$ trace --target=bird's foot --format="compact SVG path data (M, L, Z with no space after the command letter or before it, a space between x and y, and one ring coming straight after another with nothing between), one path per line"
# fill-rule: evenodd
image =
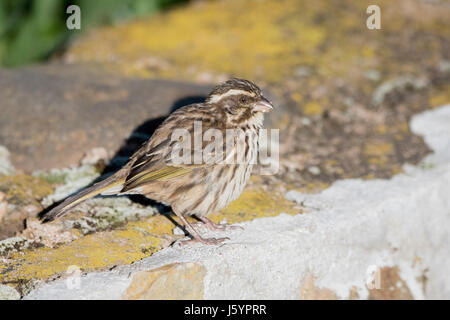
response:
M180 241L180 245L184 246L185 245L195 243L200 243L208 245L217 245L222 243L227 240L231 240L227 237L221 238L205 238L198 236L196 236L190 239Z
M210 230L214 231L219 230L223 231L228 230L243 230L243 227L239 226L230 225L224 224L219 224L215 223L207 218L203 217L199 219L203 222L199 223L199 224L204 226Z

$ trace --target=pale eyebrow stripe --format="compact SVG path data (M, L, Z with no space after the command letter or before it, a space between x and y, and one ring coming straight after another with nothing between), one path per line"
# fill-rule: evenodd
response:
M242 94L253 97L255 96L255 93L253 93L243 90L235 89L231 89L226 92L222 94L218 95L212 95L209 101L213 103L215 103L226 97L234 95L238 95Z

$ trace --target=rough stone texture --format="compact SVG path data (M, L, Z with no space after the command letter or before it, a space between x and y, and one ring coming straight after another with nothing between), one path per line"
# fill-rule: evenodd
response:
M42 225L32 216L27 215L25 209L30 205L21 207L20 215L8 213L10 223L0 225L0 230L5 230L4 237L17 235L18 237L0 241L0 257L8 258L0 268L0 282L13 284L21 288L37 279L49 279L60 276L72 265L78 265L84 271L102 270L137 261L169 245L181 237L172 233L175 226L168 218L157 213L169 214L170 210L140 198L133 201L126 197L94 198L80 206L70 214L49 224ZM87 185L99 177L100 173L93 165L84 165L76 168L35 172L33 176L21 175L4 177L16 183L4 186L10 201L27 203L30 199L26 194L35 194L33 202L43 206L48 206ZM300 208L277 193L270 193L258 186L250 187L224 211L212 215L211 219L216 222L227 221L231 223L246 221L258 217L274 216L283 212L293 214L301 212ZM52 186L56 186L52 194L47 194L53 190ZM37 181L40 183L26 183Z
M43 198L47 196L53 192L53 188L51 184L42 179L28 175L20 174L7 176L0 173L0 192L4 198L2 202L0 199L0 240L14 236L25 228L25 220L30 217L35 217L43 208L40 202Z
M20 299L20 294L13 288L9 286L0 284L0 300L16 300Z
M449 101L450 51L448 36L450 31L448 3L417 0L390 1L382 0L377 2L382 12L382 30L369 30L366 26L366 9L373 1L331 0L304 1L300 0L271 1L233 0L229 1L206 1L178 8L163 15L92 31L73 45L62 59L68 64L91 63L102 64L118 73L146 77L160 77L210 83L220 81L230 76L246 77L269 87L290 113L281 116L276 127L280 128L281 176L283 181L304 191L344 178L387 178L399 172L405 162L415 164L428 152L422 140L408 130L408 121L413 114Z
M19 234L19 236L34 242L42 244L46 247L54 248L58 245L65 243L70 242L78 238L79 234L73 230L61 230L60 224L42 224L38 218L27 218L26 221L26 227L24 231Z
M315 285L315 280L313 276L308 276L302 281L300 299L303 300L335 300L338 298L335 292L329 289L325 288L320 288Z
M378 274L373 276L375 278L368 278L366 282L368 293L368 299L373 300L410 300L414 298L405 282L400 276L398 267L382 267L377 270ZM306 276L301 285L300 299L305 300L335 300L339 298L334 291L324 287L320 287L316 286L314 276ZM359 299L358 288L356 287L352 287L349 292L349 296L341 298L354 299ZM371 287L370 288L367 284L370 283Z
M203 299L204 278L206 274L206 269L194 263L184 263L182 264L173 264L164 266L155 270L139 272L133 275L132 282L124 294L122 299L131 300L154 300L163 299L178 300L182 299L189 300L194 300Z
M42 285L28 295L26 299L77 298L86 294L92 297L107 299L123 295L129 286L129 273L152 270L172 264L193 262L202 265L207 271L204 281L204 299L292 299L305 298L346 299L448 299L450 295L450 279L447 272L450 267L450 232L448 188L450 184L450 105L414 117L411 126L416 134L421 134L434 152L423 161L420 166L404 166L405 173L401 173L388 180L371 180L353 179L340 181L318 194L306 194L292 191L287 194L287 198L304 204L308 214L290 216L282 214L275 217L255 219L241 224L243 231L231 231L224 233L232 239L219 246L194 245L185 247L175 246L160 251L151 256L129 266L118 267L108 272L92 273L82 277L83 286L76 292L64 289L62 279ZM375 286L368 286L372 281L372 271L378 272L381 281ZM204 235L218 235L205 230ZM115 290L104 291L106 285ZM161 281L166 276L163 271Z
M104 162L110 158L115 162L122 163L149 138L156 128L170 112L182 106L196 102L203 102L213 85L203 85L176 81L121 77L92 66L86 67L51 64L44 66L25 68L17 70L0 70L0 96L4 97L0 103L2 114L0 121L0 145L6 146L11 153L11 160L16 168L30 171L63 168L81 163L86 165L93 157ZM9 156L4 148L0 150L0 158ZM9 167L0 167L0 173L12 170ZM281 106L271 117L280 116Z
M205 280L204 298L250 297L317 298L415 298L448 296L448 282L439 266L447 266L445 228L448 224L442 214L443 192L447 192L445 168L449 161L442 153L431 162L419 162L430 150L419 135L428 132L409 128L409 121L414 114L447 103L450 98L450 73L448 5L442 2L407 0L399 2L380 0L382 11L382 30L368 30L365 25L367 1L336 1L318 0L313 3L297 0L272 1L231 0L193 3L162 15L96 30L82 36L63 57L63 65L53 62L46 66L0 71L0 139L0 144L8 146L18 170L51 169L27 175L0 176L0 191L8 195L8 236L18 235L0 242L0 282L15 286L23 296L40 280L50 280L63 276L68 268L76 264L85 273L80 290L67 292L64 280L52 282L33 293L29 297L121 298L131 280L114 271L123 267L124 272L146 271L172 263L196 261L208 270ZM278 113L272 113L268 127L280 128L280 171L278 175L253 177L243 195L226 209L212 216L215 222L244 223L245 232L230 234L231 242L219 248L162 249L181 237L167 217L154 215L170 211L140 198L101 198L90 201L53 225L42 226L34 219L35 211L26 206L45 207L88 184L119 164L147 138L152 129L172 108L185 103L188 96L204 96L213 84L233 75L248 78L269 89ZM367 265L368 261L381 268L382 288L375 291L364 287ZM5 148L0 147L0 173L10 175L14 173ZM439 146L426 140L432 150L450 149L448 140ZM196 85L148 78L204 83ZM305 213L294 217L278 216L282 212L290 214ZM251 256L253 265L241 266ZM414 170L404 163L421 164ZM446 137L441 125L436 125L442 137ZM321 192L317 198L304 193ZM290 202L282 196L291 189L289 196ZM110 269L114 272L91 273ZM64 168L82 162L82 166ZM393 179L365 181L372 178ZM407 209L408 216L398 215ZM337 182L349 178L363 179ZM284 258L290 262L280 266Z
M77 265L84 271L91 271L108 269L124 264L129 264L142 259L169 245L182 236L173 234L174 224L166 217L162 215L154 215L157 211L151 206L146 207L132 202L126 198L115 198L111 199L94 199L80 207L81 212L93 212L85 218L76 212L67 216L48 225L40 226L36 220L29 220L30 227L21 233L21 236L14 241L5 240L5 248L2 252L2 242L0 242L0 257L7 257L8 261L0 266L0 281L4 283L10 283L18 286L36 279L49 279L60 276L72 265ZM210 217L215 222L227 221L231 223L246 221L259 217L275 216L283 212L293 214L302 212L293 203L275 195L249 189L224 212L215 214ZM248 204L258 203L258 211ZM178 218L173 218L179 224Z
M20 211L14 210L8 215L10 223L0 225L4 237L18 235L0 242L0 257L8 258L0 267L0 281L17 286L22 291L32 286L35 280L51 279L63 275L71 265L78 265L84 272L113 268L119 265L132 263L150 255L167 246L181 237L173 232L175 225L167 217L156 214L161 213L168 215L171 211L145 199L140 198L132 200L126 197L108 197L92 199L77 208L70 214L49 224L40 224L33 215L27 214L25 210L31 205L24 205L30 202L46 207L87 185L99 177L99 170L92 164L78 167L35 172L32 176L26 175L4 176L7 182L15 182L2 185L11 202L16 203ZM211 215L212 221L233 223L245 221L259 217L275 216L283 212L291 214L301 213L301 209L278 193L270 192L258 184L247 188L239 199L235 201L224 211ZM174 223L180 223L176 218Z
M132 79L118 77L94 68L84 68L77 66L48 65L17 70L0 70L0 108L2 115L0 119L0 145L6 146L11 153L11 160L16 168L31 171L43 169L63 168L78 164L85 154L94 148L102 147L109 151L112 157L129 137L127 148L139 146L142 141L142 135L148 136L159 122L172 110L189 102L198 101L208 93L210 86L204 86L171 81ZM126 155L128 150L120 150L120 155Z
M413 296L407 285L404 280L400 276L398 267L384 267L379 270L380 274L380 288L369 289L369 299L380 300L408 300L413 299ZM422 280L425 281L425 279Z
M53 192L52 186L49 182L34 176L22 174L22 175L5 176L0 174L0 191L5 194L5 199L8 203L16 205L40 205L39 201Z

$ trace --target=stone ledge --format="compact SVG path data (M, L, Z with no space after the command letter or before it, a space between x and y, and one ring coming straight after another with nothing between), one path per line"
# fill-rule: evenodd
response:
M119 265L128 264L141 260L168 246L181 236L174 234L175 225L163 215L159 215L153 206L143 206L133 203L128 198L117 197L108 199L93 199L79 207L80 212L95 212L87 216L81 216L76 211L58 221L42 225L34 219L27 219L28 228L19 237L7 239L0 243L0 257L7 258L5 263L0 264L0 282L17 285L21 291L22 283L29 283L57 278L64 274L70 266L75 265L83 272L90 272L114 268ZM295 204L280 196L249 187L245 190L241 197L220 213L213 214L209 217L217 223L225 220L229 223L238 223L260 217L275 216L282 212L293 214L301 212ZM64 192L72 193L66 184L63 191L56 191L56 197L65 197ZM77 178L68 182L76 186Z
M138 272L134 274L131 283L124 294L123 299L129 300L168 299L203 299L204 278L206 274L205 268L195 263L185 263L181 264L177 263L175 264L170 264L154 270Z
M292 216L284 214L243 223L244 231L226 232L231 240L220 246L191 245L186 247L172 246L129 266L122 266L107 272L91 273L81 277L80 290L68 290L64 279L42 285L28 295L25 299L46 299L61 298L70 299L87 298L113 299L132 296L135 280L144 275L152 281L174 281L194 277L188 270L197 270L195 291L185 297L202 297L206 299L416 299L450 298L450 281L446 273L450 266L450 242L448 238L450 222L448 214L448 187L450 183L450 149L447 144L450 139L450 105L416 116L412 122L412 129L423 136L434 152L418 167L406 166L405 171L389 180L341 180L319 194L311 195L292 191L287 194L287 198L304 204L310 214ZM150 286L139 291L139 298L181 298L176 292L161 292Z

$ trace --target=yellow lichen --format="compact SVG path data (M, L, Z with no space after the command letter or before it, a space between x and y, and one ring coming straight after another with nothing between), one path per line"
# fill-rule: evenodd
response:
M369 156L374 157L380 157L385 156L393 151L393 145L390 143L378 142L374 142L376 143L369 143L365 145L364 149L364 153Z
M298 103L302 101L302 96L299 92L295 92L291 94L291 98Z
M447 85L441 90L429 98L429 104L430 108L434 108L440 106L450 103L450 85Z
M256 218L276 216L281 213L293 214L300 213L299 209L294 208L294 204L278 194L270 194L259 188L254 189L245 190L238 199L234 201L226 208L222 210L222 212L211 215L211 220L218 222L224 219L226 219L228 223L234 223L252 220L252 219Z
M330 186L330 183L328 182L314 181L316 182L309 183L305 186L302 188L296 188L296 190L300 192L305 193L313 194L318 193L322 191Z
M302 110L305 115L308 116L316 115L320 115L323 113L323 109L319 103L315 101L311 101L307 103Z
M38 248L33 250L29 249L12 254L9 260L13 262L6 264L6 271L0 272L0 282L16 282L20 280L41 279L47 279L55 275L65 273L69 266L75 265L83 271L89 271L113 267L117 265L128 264L141 259L152 254L167 244L163 237L170 233L173 228L173 224L163 216L156 216L148 219L136 222L131 222L123 229L95 233L85 236L54 249L50 248Z
M116 265L129 264L151 255L162 248L168 246L175 238L172 233L175 226L171 221L162 215L158 215L139 221L129 222L123 227L115 230L99 232L87 235L53 249L49 248L28 249L12 254L9 258L11 262L0 269L0 282L11 282L16 283L20 281L35 279L47 279L57 275L64 274L70 266L75 265L83 271L89 271L110 268ZM260 189L245 190L242 196L221 212L211 215L211 219L216 222L220 222L225 218L229 223L233 223L251 220L258 217L264 217L275 216L283 212L290 214L300 213L299 209L295 209L293 203L285 199L280 195L271 195ZM177 223L181 224L178 218L174 217Z
M378 83L371 81L362 81L365 70L375 68L380 74L413 73L418 68L413 59L397 62L391 58L396 49L389 34L404 29L406 19L418 20L421 30L428 28L444 33L444 28L438 28L443 20L438 16L429 18L413 17L398 9L396 2L381 0L384 15L395 14L395 19L383 19L383 31L371 31L366 28L364 14L369 2L344 0L341 5L322 0L311 2L296 0L231 0L227 1L204 1L185 6L161 15L95 30L84 36L70 48L65 56L66 62L103 62L112 70L127 75L212 82L230 75L238 76L265 83L274 83L284 88L298 107L310 100L302 109L305 115L318 115L332 107L333 97L326 98L330 90L323 80L343 78L363 93L370 96ZM11 282L32 279L46 279L65 272L70 265L77 265L84 271L96 270L140 260L167 245L166 237L171 235L174 226L165 217L157 216L135 222L129 222L122 228L88 235L54 249L40 248L15 254L11 262L0 264L0 282ZM225 219L230 223L277 215L283 212L290 214L300 213L299 209L281 195L270 193L259 188L249 188L227 208L210 216L216 223ZM394 149L392 143L371 141L362 149L370 164L376 166L385 166ZM377 134L396 133L407 134L409 129L404 123L399 126L381 126L376 129ZM30 191L44 197L51 192L51 186L34 179L36 190ZM421 61L430 65L430 49L417 47L421 45L440 45L440 42L421 44L410 43L425 57ZM304 187L301 192L318 192L329 186L329 182L314 182ZM448 95L444 92L429 96L431 107L446 101ZM312 73L301 76L307 88L302 88L292 79L299 76L299 68L306 66ZM22 200L26 188L19 188L8 195ZM283 115L283 121L288 124L289 116ZM328 166L339 166L329 161ZM0 176L0 187L4 178Z
M382 124L378 126L377 127L376 129L377 133L381 134L385 134L387 132L387 128L386 125Z
M8 176L0 174L0 190L6 194L6 199L9 203L14 204L27 204L31 203L37 199L41 199L47 196L53 192L53 188L51 184L45 180L32 176L24 174L20 174L16 175Z
M163 15L128 23L123 25L96 30L71 47L66 55L66 61L97 61L110 63L123 73L145 76L155 76L171 78L200 79L202 75L210 73L214 75L234 75L273 82L282 80L293 73L297 66L315 64L320 65L319 72L342 68L339 60L350 59L358 54L360 46L355 44L354 50L341 51L340 47L331 47L326 54L317 55L327 36L337 36L327 23L316 23L316 17L327 10L328 4L321 2L312 6L302 1L295 0L273 1L250 1L232 0L230 1L213 1L179 8ZM345 24L346 28L354 27L350 12L339 18L352 22ZM342 37L340 45L348 44L351 40Z
M363 81L366 70L373 69L381 73L385 67L395 73L415 72L418 64L412 59L397 63L391 58L397 53L397 48L386 34L405 30L405 26L412 26L421 30L430 30L435 34L445 34L445 16L437 6L426 6L426 15L416 8L424 4L412 0L401 6L394 1L379 0L384 13L392 18L383 18L382 31L367 29L364 18L370 1L360 1L342 0L340 6L326 0L318 0L313 3L299 0L230 0L226 1L206 1L180 7L167 13L115 26L93 30L71 46L65 56L66 62L98 62L107 64L109 68L123 74L194 81L213 82L231 75L248 78L259 82L285 84L299 75L299 67L306 67L314 73L307 81L312 88L324 85L322 78L332 76L343 77L351 83L357 83L363 93L371 94L375 88L375 81ZM427 42L407 43L423 55L422 62L430 64L435 57L430 53L441 50L442 43L434 38ZM300 105L300 96L293 94L292 98ZM288 89L296 93L300 88L293 86Z
M369 158L368 161L369 163L377 166L381 166L386 164L387 163L387 159L384 157L372 157L374 158Z

